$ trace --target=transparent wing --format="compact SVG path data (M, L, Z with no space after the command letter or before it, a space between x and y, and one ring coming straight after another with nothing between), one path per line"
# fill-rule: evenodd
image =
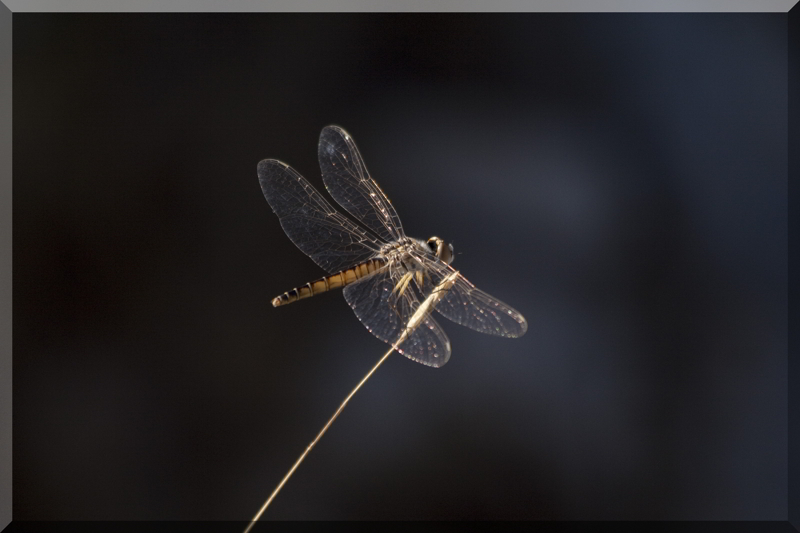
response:
M454 322L482 333L507 337L521 337L527 330L527 320L516 310L477 288L459 273L456 283L437 304L435 308L442 315ZM420 289L423 294L427 294L447 276L454 272L452 267L424 256L419 256L426 269L423 285Z
M353 140L346 131L337 126L327 126L321 132L318 149L318 157L324 183L331 196L349 213L382 239L391 242L399 240L405 236L400 220L392 204L374 180L370 177L362 158Z
M277 160L262 160L258 166L259 181L265 198L279 218L282 228L296 246L329 273L335 273L363 262L375 256L383 243L335 210L299 173L287 165Z
M394 289L402 276L390 265L371 275L345 287L343 291L346 300L360 320L371 333L383 341L391 344L400 338L413 314L420 304L411 283L400 296ZM439 324L429 315L411 333L407 339L399 345L398 351L410 359L432 367L441 367L449 360L451 349L449 340Z

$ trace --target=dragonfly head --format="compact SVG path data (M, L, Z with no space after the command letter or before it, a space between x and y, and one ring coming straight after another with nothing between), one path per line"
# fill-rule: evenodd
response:
M439 260L449 265L454 260L454 252L452 244L447 243L440 238L435 236L433 236L427 240L427 245L431 252L435 254Z

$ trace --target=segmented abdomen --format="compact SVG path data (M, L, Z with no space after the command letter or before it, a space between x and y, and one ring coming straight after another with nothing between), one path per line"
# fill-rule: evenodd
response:
M384 265L384 261L380 259L373 259L332 275L324 277L300 287L288 291L272 300L272 305L275 307L283 305L348 285L374 272L379 269Z

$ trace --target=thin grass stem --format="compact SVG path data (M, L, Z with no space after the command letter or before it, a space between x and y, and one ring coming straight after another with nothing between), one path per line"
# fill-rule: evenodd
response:
M363 385L381 365L395 349L393 345L364 377L345 399L316 437L309 445L275 489L244 531L244 533L248 533L264 512L294 472L340 414L350 400Z
M301 455L281 481L242 533L248 533L259 519L295 471L329 428L345 407L350 400L379 367L383 364L392 352L398 348L433 309L436 304L453 285L458 275L456 270L442 281L420 305L407 323L402 335L393 343L391 347L362 379L344 400L316 437Z

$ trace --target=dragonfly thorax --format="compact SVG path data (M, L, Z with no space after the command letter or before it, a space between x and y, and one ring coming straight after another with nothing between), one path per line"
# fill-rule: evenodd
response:
M454 257L452 245L435 236L426 241L424 240L406 237L400 240L384 245L381 249L380 254L387 262L402 266L407 271L424 271L422 256L450 265Z
M407 237L402 239L385 245L381 248L381 255L388 263L403 264L407 270L417 270L414 264L418 262L412 258L422 255L430 254L430 249L426 246L424 241Z

